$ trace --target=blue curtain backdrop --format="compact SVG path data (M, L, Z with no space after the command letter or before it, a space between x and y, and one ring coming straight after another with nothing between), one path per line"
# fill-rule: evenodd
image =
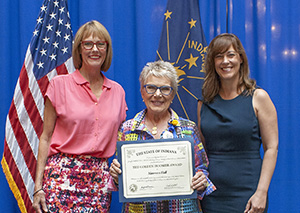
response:
M300 0L294 0L281 1L275 0L228 0L228 31L234 33L241 39L248 54L252 77L256 79L259 86L268 91L278 111L279 129L279 151L278 160L274 176L272 180L269 193L270 203L269 212L300 212L299 198L300 194L300 158L299 154L300 148L299 138L300 134L300 105L299 88L300 74L296 68L300 63L300 12ZM149 61L155 60L167 0L138 1L134 0L69 0L69 9L74 36L80 25L95 18L106 26L112 37L114 52L112 67L105 75L118 82L124 87L129 110L127 114L129 119L144 106L140 96L138 77L143 66ZM12 99L15 87L36 22L42 1L38 0L0 0L0 61L1 67L0 89L1 93L0 116L0 153L3 153L3 146L5 134L5 121ZM204 31L208 44L217 34L226 32L226 0L199 0L200 12ZM11 193L1 168L0 175L0 200L1 212L19 212L16 201ZM120 212L117 193L113 193L113 199L112 212Z

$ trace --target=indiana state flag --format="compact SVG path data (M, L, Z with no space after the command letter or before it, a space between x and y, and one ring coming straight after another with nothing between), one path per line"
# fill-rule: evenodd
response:
M191 120L197 123L197 100L201 98L201 92L204 76L204 60L205 58L207 45L202 27L200 17L199 4L198 0L168 0L167 7L164 16L164 22L161 34L159 46L156 60L168 61L173 64L177 71L179 79L178 93L176 95L171 106L180 116Z

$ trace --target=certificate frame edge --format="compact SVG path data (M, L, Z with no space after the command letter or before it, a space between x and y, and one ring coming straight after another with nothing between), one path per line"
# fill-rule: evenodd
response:
M168 139L159 139L145 140L125 141L118 141L117 144L117 158L120 164L120 169L122 170L123 165L122 164L122 154L121 149L123 145L138 143L136 144L145 143L165 142L184 141L189 141L191 145L192 162L193 172L193 177L195 174L195 161L194 144L194 140L191 138L172 138ZM119 187L119 202L133 202L152 201L161 200L182 199L196 199L197 197L197 192L195 189L192 194L188 195L165 196L153 197L132 198L127 198L124 196L123 181L123 173L122 173L118 175L119 184L118 189Z

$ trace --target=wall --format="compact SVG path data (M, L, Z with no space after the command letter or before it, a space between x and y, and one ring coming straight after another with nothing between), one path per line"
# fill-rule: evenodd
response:
M300 16L299 18L300 4L298 0L279 1L275 0L228 0L229 5L228 16L228 31L240 36L248 55L252 77L256 79L259 86L268 91L278 111L279 129L279 150L278 161L269 192L270 202L269 212L299 212L299 205L300 185L298 180L300 164L299 153L300 102L298 81L300 81L300 75L298 71L299 58ZM80 25L92 19L98 20L106 26L112 37L114 52L113 64L106 76L120 83L124 88L129 109L128 114L128 119L144 107L140 96L138 78L140 71L146 62L155 60L163 19L163 15L167 0L138 1L132 0L118 0L114 1L106 0L70 0L69 8L74 35ZM0 108L0 152L3 153L3 145L5 134L5 121L13 95L15 86L23 63L27 47L31 38L42 2L38 0L1 0L0 5L0 60L2 67L2 76L0 80L1 101ZM226 32L226 0L221 0L199 0L203 28L208 42L217 34ZM0 174L0 205L4 212L19 212L14 198L9 188L1 169ZM116 193L114 193L113 207L112 212L118 212L120 207Z

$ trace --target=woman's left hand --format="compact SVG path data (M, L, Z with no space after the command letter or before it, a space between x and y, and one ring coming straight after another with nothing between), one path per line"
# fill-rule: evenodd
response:
M265 209L267 197L267 194L265 193L260 192L256 191L248 201L248 202L245 209L244 213L263 213Z
M192 179L192 182L191 187L196 190L200 191L204 191L206 189L208 182L206 178L206 177L202 171L198 171Z

